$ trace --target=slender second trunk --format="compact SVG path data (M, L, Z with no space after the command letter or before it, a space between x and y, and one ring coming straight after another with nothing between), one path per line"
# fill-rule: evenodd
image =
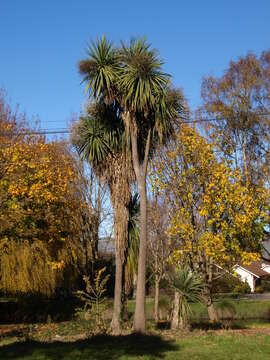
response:
M174 299L172 315L171 328L173 330L175 330L179 328L179 308L180 294L176 291L175 290Z
M138 148L138 131L136 121L133 115L130 119L130 131L132 151L133 166L137 181L140 198L140 240L138 264L137 280L136 301L134 320L134 331L140 333L145 333L146 327L145 302L146 266L147 238L147 203L146 180L147 169L151 137L151 131L149 129L144 154L144 160L142 166L140 167L139 153Z
M146 186L144 179L139 179L138 183L140 198L140 244L139 248L138 271L137 283L136 296L136 304L134 320L134 328L135 332L144 333L146 325L145 310L145 292L146 270L146 258L147 236L147 209Z
M159 281L160 283L158 275L156 273L155 278L155 293L154 310L154 315L155 323L158 323L159 319Z

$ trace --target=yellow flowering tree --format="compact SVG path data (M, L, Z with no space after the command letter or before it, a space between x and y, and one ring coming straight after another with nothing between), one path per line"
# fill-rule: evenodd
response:
M0 96L0 291L11 293L24 293L31 292L51 295L57 286L62 286L65 279L71 280L78 272L78 265L82 264L81 250L81 241L83 237L83 210L87 216L87 204L80 193L81 183L75 159L64 142L46 142L44 137L35 135L25 126L20 116L12 111L4 102L4 98ZM84 222L90 220L85 217Z
M170 222L168 234L170 238L176 245L171 258L172 263L177 264L188 261L191 268L200 272L204 283L204 295L208 309L209 316L212 321L218 320L212 301L212 284L215 277L220 275L221 269L229 270L238 262L249 262L257 259L260 255L260 245L263 235L266 213L263 211L266 199L263 188L257 188L255 193L243 181L237 170L233 170L223 161L217 158L212 146L191 127L182 126L174 142L155 159L152 175L154 185L158 191L165 194L168 203Z

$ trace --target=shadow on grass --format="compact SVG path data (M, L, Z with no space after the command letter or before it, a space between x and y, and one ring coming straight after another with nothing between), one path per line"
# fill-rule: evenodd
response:
M159 321L156 325L157 329L162 330L169 330L171 326L171 322L169 321Z
M219 322L212 323L209 321L191 322L189 328L191 331L194 330L202 330L206 331L211 330L218 330L227 328L232 329L246 329L247 327L246 323L239 321L228 321L222 320ZM160 330L169 330L171 325L169 321L160 321L156 324L156 328Z
M0 302L0 324L16 324L23 323L27 324L38 323L43 323L47 321L48 317L54 322L58 322L71 320L74 315L76 307L78 307L81 305L78 299L74 298L62 299L48 299L36 296L31 296L27 297L9 300Z
M202 330L206 331L211 330L230 329L246 329L247 327L245 323L243 322L235 321L231 321L221 320L220 322L216 322L212 323L210 321L192 322L191 325L191 330Z
M11 344L0 347L0 359L27 359L31 360L38 359L59 360L63 359L68 360L89 360L100 360L104 359L117 360L123 356L131 356L136 357L149 356L150 359L164 358L167 352L180 350L173 342L164 340L158 336L136 335L114 337L110 336L96 336L89 339L66 343L62 342L44 343L33 341Z

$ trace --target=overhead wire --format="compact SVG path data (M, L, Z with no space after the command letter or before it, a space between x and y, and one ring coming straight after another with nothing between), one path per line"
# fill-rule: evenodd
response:
M43 128L45 129L35 130L29 130L20 132L19 135L44 135L63 134L67 134L71 133L69 128ZM208 122L221 121L226 121L226 119L224 118L206 118L192 119L184 116L177 119L181 121L181 124L195 124ZM261 113L255 115L259 116L270 116L270 112L266 113ZM2 133L0 131L0 136L5 136L10 134L7 133Z

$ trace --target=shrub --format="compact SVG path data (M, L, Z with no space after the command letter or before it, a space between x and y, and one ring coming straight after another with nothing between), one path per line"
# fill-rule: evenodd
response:
M262 279L260 285L256 286L255 292L257 293L261 293L270 292L270 281L268 280Z
M106 269L105 267L95 273L95 275L93 283L90 282L89 278L85 276L84 279L86 287L85 291L81 290L76 292L77 297L81 300L84 304L83 308L77 308L76 315L80 318L89 321L95 330L105 332L106 330L106 326L104 316L104 312L106 309L105 301L106 285L109 279L110 275L105 275L104 273Z
M248 281L243 282L241 281L238 285L237 284L233 290L233 293L236 294L247 294L251 293L251 289L248 283L246 282Z
M241 280L239 275L233 275L229 273L226 273L220 277L213 282L213 293L223 293L244 294L252 292L247 282L244 282Z

